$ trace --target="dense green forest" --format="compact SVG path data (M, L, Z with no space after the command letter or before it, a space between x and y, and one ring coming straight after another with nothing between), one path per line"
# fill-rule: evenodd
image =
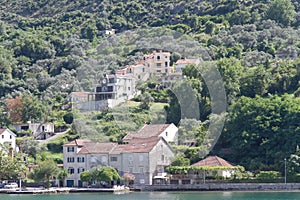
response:
M140 97L136 97L136 101L144 101L150 93L152 101L166 104L164 109L167 114L166 121L179 125L179 139L182 143L187 140L196 140L198 146L191 148L183 148L181 156L189 158L192 163L200 159L198 151L204 141L208 126L212 119L210 95L205 82L199 71L207 70L207 63L213 63L219 71L223 80L227 97L227 107L225 127L216 146L211 153L220 155L232 162L241 165L250 170L283 170L284 158L288 158L296 166L300 164L300 160L294 157L298 155L297 146L300 142L299 134L300 108L300 60L298 56L300 52L300 3L296 0L224 0L170 1L166 0L130 1L105 0L101 1L91 0L30 0L26 1L10 0L2 0L0 5L0 122L2 126L29 121L47 121L54 122L56 127L75 126L77 121L73 122L71 110L66 109L71 91L91 91L101 76L140 59L142 54L157 50L164 49L172 52L172 63L180 58L200 56L205 61L197 66L188 65L183 71L195 94L201 115L193 119L185 119L180 122L180 102L171 90L184 90L184 85L178 84L172 89L156 89L157 79L138 85L144 94ZM113 121L114 116L126 117L111 112L97 113L90 117L89 124L94 124L100 131L85 129L82 133L71 132L87 138L90 132L93 138L99 132L106 135L95 137L118 142L127 130L132 131L150 119L151 111L149 107L128 107L134 123L118 129ZM109 36L103 34L104 29L116 29L117 34ZM300 169L293 167L294 172L300 172ZM79 120L82 115L75 113Z

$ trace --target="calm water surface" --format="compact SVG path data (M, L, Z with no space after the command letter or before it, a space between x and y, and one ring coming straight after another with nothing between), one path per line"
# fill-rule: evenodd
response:
M135 193L123 194L94 193L71 194L67 194L35 195L12 195L0 194L0 200L63 200L124 200L203 200L217 200L221 199L230 200L300 200L300 192L133 192Z

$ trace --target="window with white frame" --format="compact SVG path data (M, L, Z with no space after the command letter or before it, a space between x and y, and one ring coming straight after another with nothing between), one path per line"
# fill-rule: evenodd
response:
M118 160L119 159L115 156L111 156L113 157L110 157L110 161L113 162L117 162Z
M68 147L67 150L67 152L74 152L75 148L73 147Z
M78 167L78 174L80 174L80 173L85 171L84 168L80 167L79 169Z
M70 174L74 174L74 168L73 167L69 167L68 170L69 175Z

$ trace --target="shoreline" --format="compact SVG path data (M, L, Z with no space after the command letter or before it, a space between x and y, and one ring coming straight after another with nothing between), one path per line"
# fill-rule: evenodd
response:
M132 189L139 191L295 191L299 190L300 192L300 183L205 183L207 184L191 185L158 185L140 186L136 186Z
M0 189L0 194L58 194L81 193L109 193L122 194L132 192L200 192L202 191L207 192L211 191L228 192L269 192L300 192L300 183L237 183L205 183L207 184L191 185L156 185L136 186L132 188L66 188L68 187L58 188L41 189L35 188L28 188L24 190L14 189Z

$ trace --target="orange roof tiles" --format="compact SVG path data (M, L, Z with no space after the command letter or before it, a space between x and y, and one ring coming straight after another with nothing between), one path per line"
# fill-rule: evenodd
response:
M171 125L169 124L151 124L149 125L145 125L136 133L131 133L126 135L123 139L125 141L130 140L134 138L146 138L155 136L157 137L166 129Z
M193 164L192 166L224 166L233 167L233 165L227 161L217 156L208 156L208 157L198 162Z
M89 93L85 92L72 92L71 94L72 96L81 97L87 97Z
M79 154L97 153L108 153L112 151L118 144L117 143L107 142L86 142L84 146L79 152Z
M128 144L122 144L117 147L119 148L118 151L121 152L142 153L147 153L151 151L157 144L161 139L162 138L154 136L156 137L142 138L135 138L131 140L130 141Z
M179 59L181 60L177 60L176 64L178 65L179 64L192 64L196 63L198 59Z
M91 140L85 139L77 139L75 140L70 142L66 144L63 145L65 146L84 146L85 143L91 142Z

